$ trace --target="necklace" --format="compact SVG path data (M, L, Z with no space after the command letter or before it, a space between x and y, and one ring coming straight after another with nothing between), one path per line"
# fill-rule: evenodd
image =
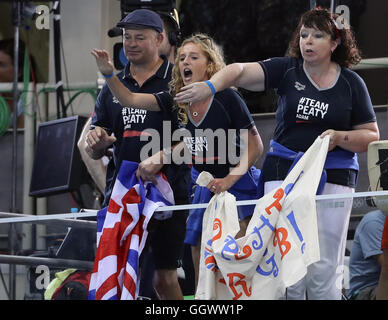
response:
M193 111L191 114L193 115L191 116L197 117L198 116L198 112L197 111ZM192 103L193 102L189 102L189 107L191 107Z

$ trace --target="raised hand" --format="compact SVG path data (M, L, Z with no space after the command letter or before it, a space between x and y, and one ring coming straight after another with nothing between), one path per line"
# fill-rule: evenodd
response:
M110 59L108 52L104 50L94 49L90 53L95 57L98 68L100 72L104 75L111 75L114 69L113 66L112 62Z

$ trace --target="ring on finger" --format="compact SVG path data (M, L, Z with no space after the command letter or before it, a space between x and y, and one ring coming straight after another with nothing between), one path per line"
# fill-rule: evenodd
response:
M211 188L214 190L216 190L216 186L213 185Z

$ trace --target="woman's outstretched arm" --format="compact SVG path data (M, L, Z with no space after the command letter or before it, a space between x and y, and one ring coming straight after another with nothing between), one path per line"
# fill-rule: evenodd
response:
M221 91L229 87L238 87L253 91L264 91L265 87L265 77L264 72L260 64L256 62L250 63L234 63L227 66L216 73L209 79L210 83L202 82L196 82L188 85L181 88L180 92L175 96L175 100L179 103L193 103L204 100L216 92Z

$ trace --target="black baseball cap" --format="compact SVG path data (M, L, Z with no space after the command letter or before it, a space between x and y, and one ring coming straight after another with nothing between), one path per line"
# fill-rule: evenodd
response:
M162 21L160 17L156 12L146 9L137 9L128 14L124 19L119 22L116 26L120 28L142 27L149 28L153 29L160 33L163 31L163 25Z

